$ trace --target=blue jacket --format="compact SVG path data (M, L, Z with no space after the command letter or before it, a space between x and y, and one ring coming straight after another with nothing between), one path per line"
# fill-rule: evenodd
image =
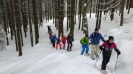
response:
M54 35L51 40L54 41L58 40L57 39L56 35L55 37Z
M91 44L99 44L100 40L100 39L104 42L105 41L103 37L100 33L92 33L90 36Z

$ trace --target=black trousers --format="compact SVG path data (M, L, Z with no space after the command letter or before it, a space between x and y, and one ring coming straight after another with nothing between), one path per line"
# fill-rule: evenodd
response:
M53 47L55 47L55 41L52 41Z
M105 70L106 70L106 66L110 60L110 56L107 56L103 54L103 55L102 68L100 69Z
M66 42L68 43L67 50L71 50L72 47L72 45L73 47L72 42Z

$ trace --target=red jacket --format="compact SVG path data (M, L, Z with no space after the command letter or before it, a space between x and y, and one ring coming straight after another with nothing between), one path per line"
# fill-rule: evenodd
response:
M64 36L62 38L62 42L65 43L66 43L67 38Z
M49 38L52 39L53 35L51 34L50 33Z

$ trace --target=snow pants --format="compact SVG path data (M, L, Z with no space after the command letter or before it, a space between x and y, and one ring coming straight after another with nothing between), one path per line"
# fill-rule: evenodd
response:
M63 42L63 49L65 49L66 42Z
M56 49L58 49L58 44L60 47L61 50L62 48L61 43L56 43Z
M102 65L101 69L104 70L106 70L106 66L110 60L110 56L107 56L103 54L103 58Z
M84 53L84 50L87 55L89 50L88 44L82 44L82 48L81 55L85 54ZM86 52L85 50L86 48Z
M67 50L71 50L72 46L72 42L68 42Z

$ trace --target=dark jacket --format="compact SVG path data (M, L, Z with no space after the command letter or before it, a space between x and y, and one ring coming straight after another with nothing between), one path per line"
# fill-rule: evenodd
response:
M72 36L68 35L67 38L67 42L73 42L74 40Z
M114 49L119 55L120 53L120 52L117 47L115 43L110 44L109 41L105 41L100 47L100 48L103 52L103 55L107 56L111 56L112 50Z
M105 41L103 37L100 33L92 33L90 36L91 44L99 44L100 40L100 39L104 42Z
M48 27L48 31L51 31L51 27L50 29L51 26L46 26Z
M62 41L60 39L57 39L57 44L58 44Z

